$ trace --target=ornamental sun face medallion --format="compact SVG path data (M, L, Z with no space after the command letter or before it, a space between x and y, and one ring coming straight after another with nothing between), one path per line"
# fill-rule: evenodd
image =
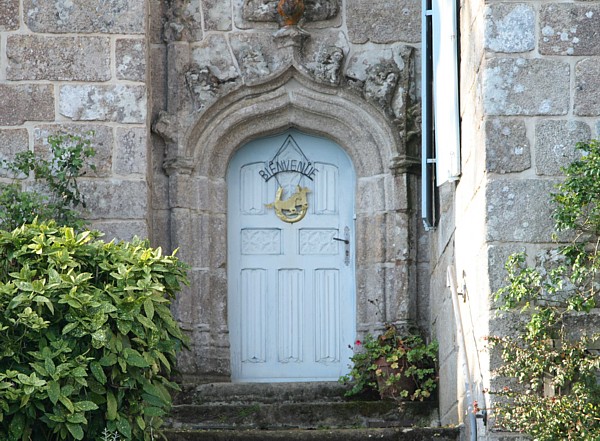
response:
M304 178L312 181L318 171L305 155L291 135L289 135L272 159L265 162L265 167L258 173L267 182L274 178L278 185L275 196L275 200L265 207L274 209L278 218L287 223L294 223L303 219L308 211L308 200L307 195L311 190L307 187L302 185Z

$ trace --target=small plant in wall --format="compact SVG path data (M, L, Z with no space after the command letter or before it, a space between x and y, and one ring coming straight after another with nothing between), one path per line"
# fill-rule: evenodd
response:
M596 140L576 145L584 156L563 170L566 176L551 198L555 205L554 217L557 232L566 232L572 241L562 243L546 253L547 257L530 263L524 253L513 255L507 260L508 284L497 293L495 298L501 311L510 316L522 320L522 325L515 334L489 337L491 345L496 349L503 362L497 373L501 378L512 379L512 383L494 391L497 425L506 429L524 432L539 441L562 440L596 441L600 439L600 388L598 382L598 374L600 367L598 314L600 255L600 145Z
M340 382L350 385L350 389L346 392L346 396L357 396L377 392L382 399L409 400L424 400L430 398L437 386L437 373L436 366L438 347L436 342L426 344L422 337L416 333L401 333L395 325L387 324L384 332L377 336L367 335L364 340L355 342L355 352L351 359L352 364L350 373L340 378Z
M95 171L95 166L88 161L96 154L91 145L92 131L83 135L65 134L50 135L47 139L49 150L46 156L31 151L19 152L13 160L0 160L0 168L6 170L13 179L11 183L0 184L0 229L11 230L26 223L30 223L35 219L42 220L54 220L61 224L81 228L85 223L77 209L85 207L85 199L78 186L77 179L85 173L86 167ZM30 176L34 181L26 181ZM33 185L28 190L27 185Z

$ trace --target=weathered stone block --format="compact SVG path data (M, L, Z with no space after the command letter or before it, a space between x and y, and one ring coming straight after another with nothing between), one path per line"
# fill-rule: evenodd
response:
M87 218L95 220L113 219L140 220L147 218L148 200L148 194L147 183L144 181L136 181L118 180L114 179L112 180L81 180L79 184L82 193L84 194L87 205Z
M151 46L149 50L148 73L148 83L152 85L152 99L150 103L151 107L151 115L157 115L162 110L167 108L167 94L168 90L167 79L167 68L166 70L167 54L166 47L162 46ZM157 118L151 118L154 120Z
M146 3L138 0L105 0L101 2L94 0L59 0L55 1L39 0L23 0L25 22L32 31L43 33L107 33L140 34L145 32Z
M6 31L15 30L19 28L19 0L0 0L0 31Z
M147 137L147 133L145 129L141 128L117 128L117 140L115 154L115 165L114 170L116 174L129 176L134 174L139 175L145 175L147 167L147 149L146 145Z
M600 115L600 64L596 58L590 58L579 61L576 65L575 70L575 85L574 114L581 116L596 116Z
M384 211L385 203L385 180L383 176L377 176L379 177L367 178L363 178L359 179L358 184L356 207L357 213L372 213Z
M277 50L276 44L273 40L271 33L237 33L232 35L231 40L232 49L240 67L244 81L251 82L258 79L262 79L290 65L291 61L288 51L281 51Z
M382 265L378 265L371 266L357 267L356 272L357 288L357 304L361 306L357 308L357 330L364 332L373 332L379 324L379 328L386 321L385 312L385 281L384 279L385 271Z
M561 168L581 156L580 152L575 149L577 142L588 140L591 138L591 128L587 123L580 121L547 120L539 122L536 126L536 142L535 146L536 158L536 171L538 175L562 175Z
M84 169L85 176L92 176L105 177L110 175L112 170L112 164L114 140L112 128L101 125L86 125L62 124L60 125L45 125L34 128L34 150L38 153L44 155L49 152L49 146L47 139L50 135L67 134L77 135L87 137L90 132L94 133L88 136L91 141L91 147L95 150L95 154L88 162L96 167L95 171L90 168Z
M210 216L190 210L180 208L172 210L171 223L171 229L173 236L185 242L171 244L175 248L180 248L179 257L194 268L205 268L209 266L209 261L211 253L210 244L211 219Z
M386 308L386 320L389 322L404 322L416 319L416 292L411 285L410 271L415 268L409 268L407 263L386 267L384 271L385 284Z
M7 111L0 112L0 125L18 125L22 124L26 121L49 121L54 119L54 89L52 85L12 85L0 84L0 103L2 103L4 109L11 109Z
M151 11L148 28L146 35L151 44L163 44L163 29L165 25L168 3L161 0L149 0L148 5L150 11Z
M144 123L146 116L146 88L142 86L120 85L111 86L105 85L69 85L60 87L59 110L61 114L74 120L84 120L113 121L123 123Z
M117 79L136 81L145 81L146 77L146 48L145 41L141 39L118 39L116 42L116 67Z
M400 41L408 43L415 43L420 41L421 24L420 20L421 2L417 0L398 0L394 1L384 0L349 0L346 4L346 16L349 38L352 43L365 43L369 41L376 43L388 43Z
M535 46L535 12L533 6L525 4L494 4L486 6L485 15L485 48L495 52L512 53L525 52L533 50Z
M231 0L202 0L202 3L204 15L204 26L207 31L228 31L232 29L232 15Z
M501 288L507 284L507 277L508 275L504 267L509 256L513 254L525 251L525 246L513 245L492 245L488 246L487 254L488 256L488 273L489 289L492 294L496 292Z
M224 82L237 78L239 74L234 64L227 41L223 35L212 35L209 36L199 44L194 46L191 58L195 64L201 67L209 67L212 74L216 76L219 81Z
M556 55L600 55L600 46L598 42L598 30L600 26L600 4L559 4L550 2L540 8L540 22L541 36L539 44L539 50L541 54Z
M0 162L6 160L11 161L17 153L29 150L29 142L28 131L25 129L0 129ZM6 170L0 167L0 177L12 177L12 173L10 173Z
M136 236L143 239L148 237L148 228L145 220L127 220L125 221L100 221L92 222L92 228L100 231L104 233L103 240L107 242L113 240L131 241Z
M506 58L497 58L489 61L484 72L484 110L489 115L564 115L569 111L570 90L570 64L558 60L540 59Z
M549 194L555 190L556 181L551 180L524 179L520 180L493 179L489 181L486 191L487 207L486 219L487 227L487 241L523 242L550 242L553 229L553 223L551 215L552 210L549 201Z
M531 164L530 144L527 135L526 127L523 120L511 119L494 118L486 121L485 125L486 147L486 170L490 172L500 173L515 172L519 172L530 168Z
M110 79L110 43L107 37L63 37L20 35L9 35L7 41L7 79L12 80L50 80L73 81L105 81Z
M407 174L400 174L396 175L387 175L385 178L385 210L407 210L409 207L409 203L408 199L409 195L409 188L410 184Z
M226 268L227 264L227 221L225 215L215 214L211 214L209 220L210 224L209 237L203 237L203 241L208 242L209 249L210 265L213 268ZM217 281L219 285L224 284L225 286L225 299L226 297L226 276L224 281Z
M375 263L384 263L386 256L386 231L387 227L385 214L371 216L358 216L356 223L356 242L360 245L356 247L357 259L362 262Z

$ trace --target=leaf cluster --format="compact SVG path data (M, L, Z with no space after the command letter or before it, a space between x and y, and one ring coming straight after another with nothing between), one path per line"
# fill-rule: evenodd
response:
M77 233L71 227L58 227L56 223L35 223L9 231L0 231L0 440L99 440L109 432L124 440L151 440L171 406L170 390L178 388L169 378L177 356L185 340L169 309L170 301L186 281L185 266L174 256L163 255L160 249L149 248L147 242L136 239L129 243L104 243L97 232L85 231Z
M429 398L437 386L437 371L436 367L438 348L437 342L426 344L422 337L417 333L403 334L399 332L396 326L388 324L384 333L376 337L369 333L362 342L356 342L355 352L351 358L352 365L350 373L340 378L340 382L352 386L346 393L347 397L366 395L376 392L382 397L390 397L400 400L406 399L422 401Z
M554 217L557 231L569 231L573 238L571 242L557 245L550 258L532 265L528 264L526 255L521 253L510 256L506 264L507 284L496 293L495 299L501 311L518 312L527 319L515 335L489 338L492 347L496 347L504 363L497 373L502 376L516 379L517 385L492 392L499 396L496 406L499 426L524 432L541 441L561 439L578 440L600 440L600 388L596 377L600 368L600 357L596 349L600 335L572 326L589 314L597 314L600 261L600 146L596 140L576 145L583 153L583 157L564 169L565 178L551 198L555 205Z
M80 207L85 208L85 199L78 186L77 179L85 173L86 167L95 171L95 166L86 162L96 153L91 146L92 132L82 135L62 134L48 136L49 151L47 156L28 151L18 153L12 161L1 161L0 166L12 174L13 182L0 185L0 229L11 230L26 223L31 223L36 218L41 221L53 219L61 224L81 228L85 224L76 208ZM24 188L25 183L22 179L32 177L36 185L28 190Z

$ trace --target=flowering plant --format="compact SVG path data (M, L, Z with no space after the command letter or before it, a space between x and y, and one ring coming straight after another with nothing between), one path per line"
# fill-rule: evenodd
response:
M351 385L350 389L346 392L346 396L364 395L373 392L377 392L381 398L390 398L398 400L423 400L430 397L437 385L436 366L438 346L437 342L426 344L421 336L417 334L402 335L394 325L388 324L384 333L376 337L368 334L363 341L357 340L354 346L355 354L351 357L352 365L350 373L340 378L340 382Z

